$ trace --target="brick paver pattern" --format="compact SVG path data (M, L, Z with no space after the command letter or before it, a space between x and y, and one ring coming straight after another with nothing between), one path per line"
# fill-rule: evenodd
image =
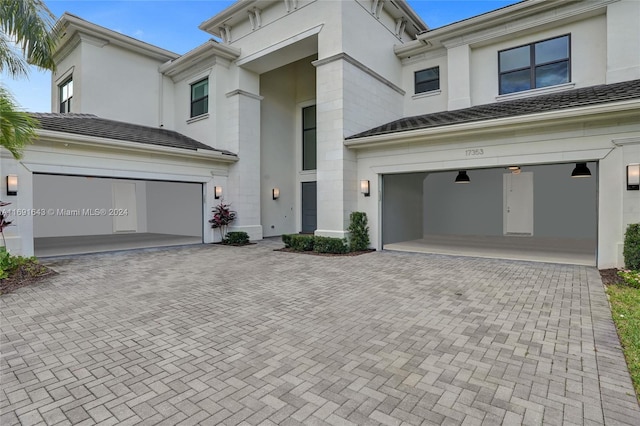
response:
M53 266L60 274L43 282L0 297L2 369L0 400L1 426L43 424L152 424L271 425L275 424L384 425L450 424L561 425L640 424L640 413L597 269L578 266L405 253L379 252L353 257L320 257L272 251L277 242L267 241L249 247L204 246L83 256L55 261Z

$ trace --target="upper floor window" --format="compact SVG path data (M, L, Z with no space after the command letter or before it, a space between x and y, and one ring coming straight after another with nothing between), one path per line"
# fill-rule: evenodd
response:
M208 77L191 85L191 107L190 116L195 117L204 114L208 112Z
M415 94L438 90L440 89L439 67L434 67L432 68L426 69L415 72Z
M59 113L67 113L71 112L71 102L73 95L73 82L72 78L69 78L59 86L59 98L60 102Z
M302 136L303 148L303 153L302 170L316 170L316 125L316 106L314 105L302 109L302 126L303 132Z
M570 34L559 37L533 43L499 52L499 76L500 94L505 94L566 83L570 82Z

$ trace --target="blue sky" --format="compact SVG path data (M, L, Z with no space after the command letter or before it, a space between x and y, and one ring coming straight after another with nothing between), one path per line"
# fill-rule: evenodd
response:
M198 29L199 24L235 2L228 0L45 0L46 4L57 18L66 11L89 21L177 53L183 54L209 39L210 35ZM410 4L428 25L432 29L518 2L510 0L408 0ZM50 112L50 73L33 69L28 79L12 80L4 74L0 75L2 82L13 94L20 106L27 111Z

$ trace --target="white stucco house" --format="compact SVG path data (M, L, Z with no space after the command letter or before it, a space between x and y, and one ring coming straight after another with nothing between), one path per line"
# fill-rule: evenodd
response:
M246 231L252 239L301 232L345 238L351 211L364 211L368 215L373 248L410 247L438 239L477 247L499 241L515 249L536 240L550 251L579 246L587 253L587 263L603 268L621 266L624 231L629 223L640 222L640 194L635 183L640 155L640 2L633 0L598 0L578 1L528 0L431 31L405 0L243 0L199 25L214 38L181 56L65 13L59 21L65 33L57 51L57 70L52 77L52 113L35 114L42 124L38 139L18 162L2 151L2 199L19 213L6 233L9 248L16 253L38 254L38 241L62 241L108 235L177 235L209 243L216 238L206 219L221 195L239 213L233 229ZM18 179L16 194L6 185Z

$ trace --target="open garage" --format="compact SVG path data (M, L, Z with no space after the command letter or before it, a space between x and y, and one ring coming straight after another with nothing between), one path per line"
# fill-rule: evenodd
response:
M383 249L542 261L590 265L596 265L597 235L597 201L598 163L590 162L583 165L574 163L533 165L509 168L488 168L459 171L445 171L382 175L382 239Z
M39 213L34 216L34 248L36 256L43 257L139 248L203 243L203 187L201 183L143 180L81 176L33 174L34 211Z

